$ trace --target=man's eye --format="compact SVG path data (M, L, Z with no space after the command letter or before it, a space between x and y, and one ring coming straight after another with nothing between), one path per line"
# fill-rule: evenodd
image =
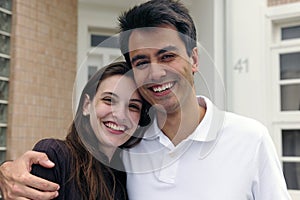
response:
M173 54L164 54L164 56L163 54L161 58L163 62L164 60L165 62L168 61L173 60L171 59L175 58L175 55Z
M135 67L139 69L143 69L147 67L149 63L148 61L139 61L141 62L137 62L135 65Z

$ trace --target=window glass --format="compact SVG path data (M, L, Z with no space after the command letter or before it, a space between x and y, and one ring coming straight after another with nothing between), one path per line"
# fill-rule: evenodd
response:
M9 55L10 47L10 39L9 37L4 35L0 35L0 53L6 54Z
M0 29L1 31L10 32L11 28L11 15L4 13L0 13Z
M292 162L284 162L283 165L283 170L284 174L288 189L300 190L300 163Z
M300 156L300 129L294 129L290 130L282 130L282 152L283 156Z
M280 54L280 78L281 80L286 79L300 79L300 52L293 52L295 53Z
M118 37L115 37L103 35L96 35L92 34L91 37L91 46L94 47L98 47L96 46L100 47L115 48L119 48L119 42Z
M6 143L6 127L0 127L0 147L5 147Z
M0 58L0 76L7 77L9 77L9 66L10 62L9 59L1 57Z
M280 87L281 93L281 110L284 111L299 111L300 109L300 84L293 84L291 85L283 85Z
M0 0L0 7L6 9L6 10L10 10L11 12L12 8L12 1L10 0Z
M0 123L7 123L7 105L5 104L0 104Z
M0 100L8 100L8 83L9 82L5 81L0 80Z
M300 129L288 129L286 130L282 130L282 155L286 157L291 157L300 156ZM283 162L283 170L286 181L289 190L290 189L295 189L299 190L300 188L300 163L298 162Z
M282 28L281 31L281 38L282 40L295 39L300 38L300 24L299 26L287 27Z
M6 156L5 151L1 151L0 149L0 164L5 161L5 154Z

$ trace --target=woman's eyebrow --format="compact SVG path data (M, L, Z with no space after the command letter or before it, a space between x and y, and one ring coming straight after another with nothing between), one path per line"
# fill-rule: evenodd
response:
M118 98L118 95L112 92L104 92L100 94L100 97L107 96L107 95L115 98Z
M114 96L118 97L117 96L115 93L111 92L103 92L102 94Z
M103 95L108 95L116 97L118 97L118 95L112 92L104 92ZM140 102L139 103L143 104L143 100L139 99L132 98L128 101Z
M130 99L130 101L138 102L142 104L144 102L140 99Z

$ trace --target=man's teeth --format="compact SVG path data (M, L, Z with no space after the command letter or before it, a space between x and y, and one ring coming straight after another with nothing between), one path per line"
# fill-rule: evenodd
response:
M118 131L125 131L125 126L121 126L113 123L108 122L110 123L106 123L105 125L110 128Z
M169 89L173 86L173 83L168 83L164 84L160 86L154 86L153 89L154 92L159 92Z

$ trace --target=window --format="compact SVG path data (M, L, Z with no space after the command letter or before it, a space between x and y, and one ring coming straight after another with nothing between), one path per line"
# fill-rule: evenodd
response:
M281 22L277 23L273 22L273 37L271 49L272 55L271 68L272 78L273 96L272 103L273 101L274 121L280 121L295 120L300 119L300 70L300 25L298 19L298 24L293 23L289 23L284 20L285 23Z
M113 35L112 31L111 34L101 34L101 30L97 31L99 32L90 32L90 47L92 48L90 52L89 53L87 61L88 65L87 75L88 79L101 67L108 64L113 61L116 61L121 55L119 48L119 42L118 37L117 35Z
M85 58L83 62L80 66L77 72L78 76L76 78L76 96L75 100L76 106L73 107L76 108L78 104L81 92L84 86L88 79L92 77L95 72L102 67L107 65L115 61L124 60L120 51L118 43L118 39L117 35L113 35L118 31L115 30L105 29L93 27L94 28L87 28L88 32L88 40L84 41L87 47L86 52L87 57Z
M6 138L7 124L8 104L9 78L10 56L10 36L11 28L12 14L11 10L12 6L12 0L1 0L0 3L0 164L5 160L6 146ZM0 198L1 200L1 195Z
M270 51L271 51L271 61L270 72L272 76L271 81L272 94L269 101L272 102L272 125L274 132L274 140L281 160L283 172L286 180L287 186L293 198L296 199L300 198L300 28L299 17L291 19L283 19L272 22L272 39Z
M299 52L295 52L283 53L279 55L280 63L279 61L280 73L280 85L281 107L281 111L300 111L300 50Z
M294 190L300 190L300 129L283 129L281 130L282 142L283 170L286 180L288 188Z

